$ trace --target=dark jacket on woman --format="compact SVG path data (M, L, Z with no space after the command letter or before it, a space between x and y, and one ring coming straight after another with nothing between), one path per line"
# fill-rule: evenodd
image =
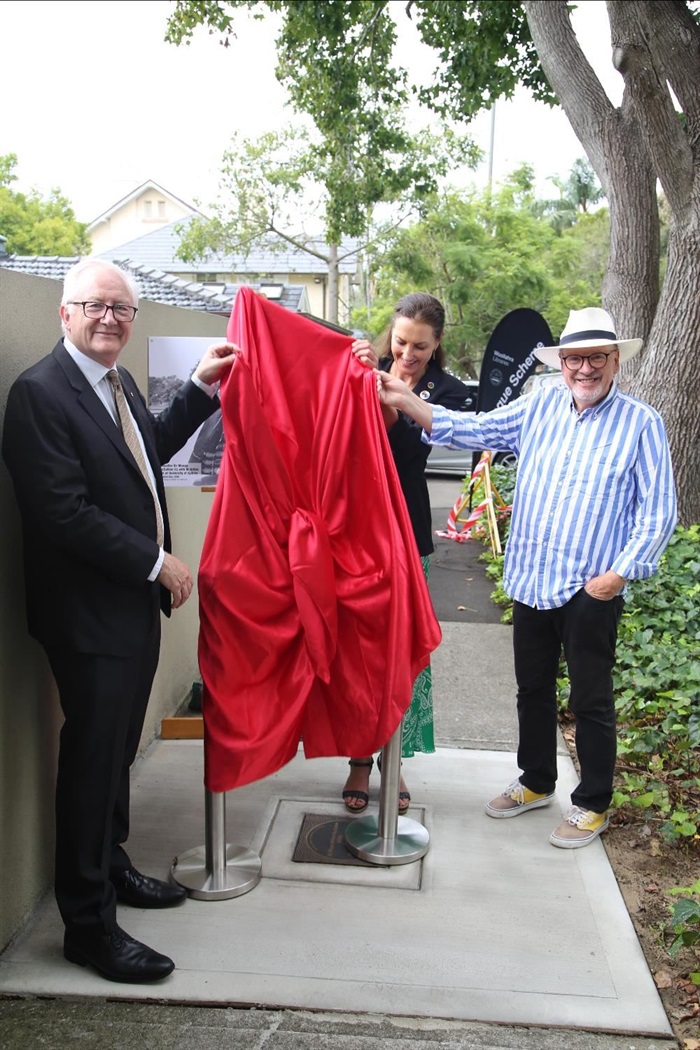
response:
M389 440L420 555L426 556L433 552L431 512L425 469L431 447L421 441L422 428L400 412L399 418L389 432ZM457 378L443 371L435 362L431 362L426 372L413 389L414 393L430 404L438 404L449 409L459 410L473 392ZM378 367L385 372L390 370L392 358L382 358Z

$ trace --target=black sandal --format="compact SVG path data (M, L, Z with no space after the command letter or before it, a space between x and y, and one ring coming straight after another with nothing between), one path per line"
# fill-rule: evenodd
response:
M359 813L363 811L367 808L369 801L369 793L364 791L349 789L343 789L342 796L346 809L351 813ZM372 756L369 761L363 760L350 759L348 764L352 767L369 767L370 773L374 764L374 759ZM354 806L348 805L348 800L355 800L362 803L362 805Z

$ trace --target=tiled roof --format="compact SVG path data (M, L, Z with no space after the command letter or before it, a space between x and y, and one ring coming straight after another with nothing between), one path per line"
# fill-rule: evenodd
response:
M117 258L113 260L132 274L138 283L142 298L167 305L228 315L240 285L229 284L210 287L176 277L172 274L137 264L128 259ZM62 281L68 269L78 262L80 257L0 255L0 266L17 271ZM294 312L308 311L308 300L304 286L284 285L281 296L275 300ZM257 292L261 286L252 284Z
M247 256L215 254L195 263L185 263L175 256L181 239L175 228L189 224L193 218L185 218L169 224L133 240L101 253L101 257L112 260L128 258L134 263L157 268L166 272L202 271L223 273L261 275L304 273L326 275L328 268L323 259L289 246L280 251L253 249ZM339 263L339 273L354 274L357 268L357 255L348 256ZM341 257L356 248L356 242L347 241L338 249ZM322 254L328 250L322 241L314 241L315 246Z
M62 279L69 268L80 261L80 257L44 256L34 256L0 255L0 266L17 271L39 276L57 279Z

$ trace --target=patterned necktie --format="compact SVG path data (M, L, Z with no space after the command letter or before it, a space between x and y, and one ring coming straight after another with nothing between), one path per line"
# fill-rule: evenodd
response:
M113 388L117 410L123 437L143 476L153 497L155 510L157 529L157 544L162 547L164 540L164 525L161 506L147 467L144 455L132 416L129 410L121 380L116 370L112 370L107 373L107 377Z

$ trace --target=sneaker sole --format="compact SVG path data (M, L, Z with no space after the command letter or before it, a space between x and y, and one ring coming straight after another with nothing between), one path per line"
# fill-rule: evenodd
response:
M558 838L553 832L550 836L549 840L552 845L559 848L570 849L582 848L588 845L600 836L609 827L609 820L606 820L602 826L585 839L566 839Z
M525 812L533 809L542 808L550 805L554 798L554 792L544 798L527 803L520 804L516 807L505 810L498 810L491 807L488 802L485 806L485 812L490 816L497 819L515 817Z

